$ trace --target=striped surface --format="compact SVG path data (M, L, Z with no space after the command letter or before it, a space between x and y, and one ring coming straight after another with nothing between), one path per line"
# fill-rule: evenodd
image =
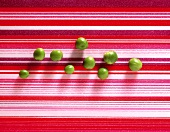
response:
M97 129L104 130L116 129L115 131L125 130L137 131L141 130L156 131L166 131L170 130L169 126L170 112L170 13L170 8L163 9L158 7L168 7L169 3L163 4L164 1L157 6L154 2L137 4L130 1L126 8L126 0L121 1L123 4L115 2L114 7L112 2L107 1L103 4L99 1L94 9L95 4L91 2L87 5L72 2L72 6L65 0L57 7L66 7L64 8L53 8L45 2L40 4L39 7L49 7L47 8L27 8L30 7L37 7L38 3L26 2L22 2L17 5L7 0L3 2L2 6L7 8L0 8L0 127L5 131L41 131L42 129L46 131L54 131L57 129L77 131L93 131ZM113 65L108 65L104 63L102 58L104 53L110 50L115 50L118 54L119 60ZM140 58L143 63L142 71L134 72L130 71L128 67L128 60L133 57ZM85 70L82 65L83 57L92 56L96 59L96 65L93 70ZM80 36L85 37L89 43L89 48L83 51L75 49L75 40ZM59 62L51 62L49 53L54 49L61 49L65 57ZM46 58L40 62L35 61L32 56L35 49L40 47L44 48L46 53ZM97 76L97 70L101 67L105 67L109 69L109 76L107 80L99 80ZM73 64L75 67L75 73L71 75L64 74L64 67L68 64ZM30 76L26 79L20 79L18 74L21 69L26 69L30 71ZM24 8L9 8L18 6ZM135 7L146 7L140 9ZM148 8L152 6L156 8ZM102 6L107 8L101 8Z

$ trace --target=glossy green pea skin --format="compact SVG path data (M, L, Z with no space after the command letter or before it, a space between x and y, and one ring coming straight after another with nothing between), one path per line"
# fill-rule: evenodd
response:
M29 76L29 72L26 70L20 70L19 74L20 78L23 78L24 79L28 77Z
M113 64L118 60L118 56L116 52L114 51L109 51L105 53L104 56L104 61L108 64Z
M50 54L50 56L51 60L56 61L60 61L63 57L63 55L62 51L58 50L53 50Z
M129 68L133 71L139 71L142 67L142 63L139 59L135 58L133 58L129 60Z
M67 65L65 68L65 72L68 74L72 74L74 71L74 66L72 65Z
M83 62L83 65L85 69L93 69L95 65L95 59L93 57L89 56L90 57L85 58Z
M79 37L76 41L76 48L81 50L85 50L84 49L88 48L88 42L85 38L81 37Z
M109 74L107 69L105 68L100 68L98 71L98 77L102 80L107 79Z
M45 53L44 49L40 48L37 48L34 52L33 56L35 60L40 61L44 59L45 57Z

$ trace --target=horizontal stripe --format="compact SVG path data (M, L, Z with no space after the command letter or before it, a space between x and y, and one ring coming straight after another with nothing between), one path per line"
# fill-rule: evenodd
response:
M170 71L109 71L109 74L170 74ZM66 73L62 70L29 70L29 73L32 74L64 74ZM73 72L75 73L73 74L97 74L97 71L92 71L92 70L90 71L86 70L88 71L82 70L77 70ZM20 70L0 70L0 74L18 74Z
M0 30L170 30L170 26L0 26Z
M169 58L139 58L142 62L145 61L143 62L148 62L152 63L157 62L158 64L158 62L162 63L166 62L165 63L167 62L167 64L170 60ZM7 62L14 61L35 61L35 59L33 57L29 58L5 58L1 57L0 60L1 61L9 61ZM59 61L61 62L66 61L79 61L79 62L84 60L86 58L63 58ZM126 62L127 64L127 60L128 61L132 58L120 58L119 57L118 62ZM47 61L51 61L51 58L44 58L41 62ZM103 58L94 58L96 62L97 61L103 61Z
M97 96L54 96L56 95L52 96L37 96L39 95L33 96L10 96L6 95L4 96L0 96L0 100L12 100L12 101L16 100L21 101L25 100L29 101L46 100L51 101L49 100L64 101L170 101L170 97L168 96L163 97L161 96L151 96L153 97L147 96L126 96L128 97L122 96L115 97L107 96L109 97Z
M170 36L166 35L167 36L163 35L165 36L161 35L163 36L157 35L145 35L147 36L141 35L137 35L139 34L133 35L118 35L120 36L116 35L111 35L112 34L108 35L101 35L103 36L95 35L84 35L83 38L84 36L87 40L92 39L96 40L101 39L106 39L104 40L111 39L118 39L120 40L125 39L129 40L127 39L140 39L138 40L145 39L143 40L149 39L153 39L151 40L158 39L170 39ZM45 39L72 39L76 40L76 39L81 36L74 34L76 35L17 35L13 34L15 35L2 35L1 34L0 39L8 40L7 39L15 40L16 39L23 39L27 40L32 39L38 40Z
M163 44L159 43L114 43L110 44L106 42L107 43L101 44L96 43L94 44L89 44L88 49L100 49L98 50L104 49L109 49L107 50L115 49L113 50L122 49L148 49L146 50L153 49L170 49L170 44L162 43ZM53 43L30 43L32 42L26 43L10 43L2 43L1 41L0 45L0 49L8 49L8 50L13 48L14 49L37 49L35 48L40 47L46 49L68 49L72 50L75 49L75 45L74 43L68 44L69 43L64 43L64 47L63 45L58 43L59 44Z
M92 79L82 79L84 80L76 79L70 79L72 80L64 79L62 81L58 79L26 79L17 79L19 80L13 79L1 79L0 82L1 82L0 85L2 84L6 85L5 84L9 85L8 84L16 85L19 84L31 85L32 84L36 85L35 84L45 85L51 83L52 85L56 84L57 85L61 84L62 86L66 85L66 86L79 84L82 85L82 84L86 85L90 84L88 85L94 84L99 85L103 85L103 82L106 85L120 85L118 86L127 85L142 85L140 84L146 85L144 84L153 85L165 85L163 84L167 85L169 84L169 80L160 79L160 80L155 79L151 80L145 79L113 79L108 79L104 80L96 79L90 80Z
M15 1L5 0L7 1L3 1L3 4L2 2L1 7L7 7L7 8L11 7L15 8L20 7L24 8L23 7L27 8L30 7L34 8L39 7L44 8L42 7L51 8L49 7L54 8L76 8L74 7L81 8L95 8L99 7L106 8L167 8L170 6L170 2L168 0L156 1L143 1L145 2L137 1L132 1L122 0L121 2L118 0L116 0L113 2L109 0L102 1L102 0L95 2L97 1L90 1L86 0L82 1L75 2L77 1L71 1L71 2L68 0L61 0L47 1L41 2L37 0L33 1L21 1L13 0Z
M119 58L153 58L157 58L158 53L159 54L159 58L169 58L170 56L168 56L170 53L170 52L167 48L166 50L164 49L160 50L156 49L147 49L149 50L140 49L136 50L138 49L116 49L117 55L118 53ZM64 58L77 58L77 56L80 56L80 58L85 58L89 56L91 56L95 58L103 58L103 54L109 50L107 49L100 50L98 49L87 49L83 51L82 51L75 49L67 50L69 49L62 49L63 54ZM23 50L17 49L14 50L14 48L10 53L9 51L11 50L0 49L0 56L3 57L7 57L12 58L10 57L21 58L31 58L33 57L33 53L35 49L27 49ZM50 58L50 54L52 50L53 49L45 49L46 57ZM140 55L139 53L140 51Z
M55 108L71 109L75 108L74 109L78 108L82 109L86 107L88 110L88 108L92 108L97 110L98 109L104 109L102 108L109 109L113 109L113 111L115 107L119 106L119 108L125 108L125 107L130 110L132 108L138 108L138 110L142 109L143 108L156 108L154 109L163 108L169 108L170 103L168 102L170 101L150 101L146 102L134 101L107 101L109 102L103 101L40 101L35 102L33 101L24 101L20 102L16 101L0 101L1 106L3 103L3 107L2 105L1 108L5 108L12 107L20 109L20 108L24 108L29 110L29 107L34 109L38 109Z
M99 131L108 132L110 130L113 132L121 131L125 130L124 131L128 130L132 132L139 131L146 131L150 132L155 131L168 131L170 127L169 126L168 122L169 124L170 119L168 118L117 118L104 118L100 117L92 118L84 117L86 118L61 118L45 117L47 118L41 117L19 117L13 116L15 117L1 117L0 119L0 123L1 121L0 127L2 127L4 131L13 131L18 130L28 132L31 130L40 130L48 131L52 129L54 130L54 129L60 132L68 131L71 132L80 132L78 131L85 132L101 132ZM10 121L10 125L9 127L9 123ZM60 129L63 128L63 130ZM24 127L19 127L22 126Z
M77 74L67 75L69 74L61 75L62 74L54 75L50 76L46 74L44 75L37 74L33 74L29 76L28 79L71 79L69 78L74 79L98 79L97 75L89 74L88 76L85 74ZM170 79L170 75L164 74L153 74L155 75L149 74L145 74L135 75L131 75L127 74L125 77L125 75L117 74L113 74L109 75L108 79ZM14 79L18 78L18 75L16 74L1 74L0 79Z
M43 117L53 116L54 117L61 117L80 117L78 118L85 117L94 117L92 118L99 117L107 118L110 117L114 118L127 117L152 117L157 118L164 117L170 117L169 112L170 112L169 110L165 111L161 110L157 111L142 111L136 112L135 110L131 111L127 111L119 110L116 111L112 110L104 110L106 111L98 110L97 112L90 110L79 110L65 111L61 110L41 111L42 110L36 111L31 110L29 111L24 110L18 111L13 110L9 110L7 111L1 111L0 116L12 116L10 117L17 116L23 116L27 117L34 116L34 117L36 116L41 117L43 114ZM107 114L108 112L109 114L109 115Z
M121 8L122 7L116 8L117 7L113 8L109 8L105 7L106 8L97 7L93 8L87 7L89 8L81 7L72 7L62 8L58 8L42 7L44 8L36 7L37 8L33 7L32 8L26 7L19 7L21 8L13 7L2 7L4 8L0 8L0 11L3 12L13 13L18 12L16 13L21 12L21 13L24 12L30 13L39 12L37 13L44 12L70 12L70 10L73 12L147 12L145 13L150 12L150 13L161 12L170 12L170 8L153 7L148 7L150 8L145 7L139 8L123 8L125 7Z
M10 65L4 64L3 65L1 64L0 70L19 70L23 69L32 70L42 70L46 69L47 70L51 69L56 70L64 70L64 69L67 64L57 65L39 64L33 64L35 65L27 64L23 65L25 64L20 65L22 64L14 64ZM109 70L125 70L129 71L130 70L128 66L129 65L111 65L111 66L109 65L100 64L96 65L93 69L93 70L97 70L102 67L104 67L108 69ZM160 70L167 71L165 70L169 71L170 67L170 65L155 65L151 64L153 65L143 65L141 70L146 70L150 71L149 70L153 71L153 70L155 71ZM74 65L75 69L78 70L85 70L85 68L80 64L76 64L78 65Z
M87 39L88 43L92 44L95 43L100 43L104 44L105 43L136 43L134 44L141 43L170 43L170 40L168 39ZM68 44L72 43L75 43L76 39L0 39L0 43L61 43L59 44L64 43Z
M82 31L78 30L45 30L41 29L43 30L0 30L0 35L57 35L55 36L60 35L58 36L63 35L77 35L81 36L88 35L119 35L119 36L122 35L133 35L137 36L141 35L143 36L154 35L158 36L157 35L167 36L170 32L169 30L150 30L152 31L145 29L147 30L131 30L133 29L129 30L103 30L102 32L99 30L80 30Z

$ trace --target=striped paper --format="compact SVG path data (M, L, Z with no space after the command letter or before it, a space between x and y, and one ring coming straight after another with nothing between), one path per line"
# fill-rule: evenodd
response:
M1 3L0 14L0 125L1 131L54 131L58 130L63 131L98 131L128 131L169 131L170 113L170 14L169 1L165 0L155 2L143 1L143 3L130 1L127 3L125 0L112 2L107 0L104 2L85 1L79 2L65 0L61 1L41 1L26 1L18 2L6 0ZM103 54L111 50L117 51L118 57L118 61L113 65L108 65L103 62ZM130 70L128 66L128 62L130 58L138 58L143 62L143 66L141 70L136 72ZM82 51L75 48L75 42L78 37L85 37L88 41L89 45L88 49ZM96 65L92 70L87 70L82 66L83 59L89 56L95 57ZM33 58L33 53L36 48L44 48L46 54L44 61L35 61ZM53 49L63 50L63 59L58 62L51 61L50 54ZM97 70L102 67L109 69L109 77L105 80L100 80L97 75ZM75 67L75 72L71 75L65 74L64 69L67 64L73 64ZM30 71L30 76L26 79L21 79L18 72L23 69Z

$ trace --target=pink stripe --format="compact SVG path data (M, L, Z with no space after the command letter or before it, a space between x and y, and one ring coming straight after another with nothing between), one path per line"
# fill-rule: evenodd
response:
M141 44L136 43L134 44L128 44L130 43L126 44L124 43L118 44L119 43L115 44L108 44L104 43L106 44L89 44L88 50L89 49L170 49L170 44L159 44L161 43L155 44L148 43L144 44L143 43ZM64 46L60 44L49 44L51 43L45 44L24 44L24 41L23 44L4 44L0 42L0 49L37 49L35 48L40 47L46 49L75 49L75 44L64 44Z

